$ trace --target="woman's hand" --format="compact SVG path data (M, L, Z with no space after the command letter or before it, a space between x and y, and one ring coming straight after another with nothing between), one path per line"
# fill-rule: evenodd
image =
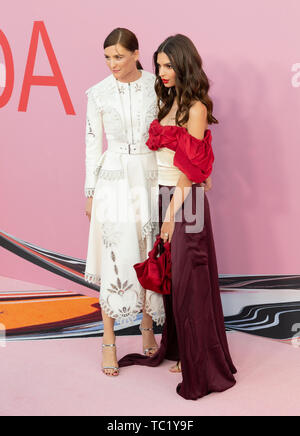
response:
M200 186L204 187L204 191L206 192L210 190L212 187L212 180L210 175L205 181L200 184Z
M91 220L91 216L92 204L93 197L88 197L86 203L85 212L86 216L88 216L89 221Z
M174 220L169 220L171 221L164 221L162 225L161 230L160 237L163 239L164 243L168 241L168 242L172 242L171 241L175 226L175 224ZM166 232L168 235L167 237L165 234Z

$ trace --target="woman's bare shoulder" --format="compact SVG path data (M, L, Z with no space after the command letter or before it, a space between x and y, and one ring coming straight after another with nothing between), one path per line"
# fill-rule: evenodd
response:
M196 120L202 119L206 119L207 117L207 109L205 105L200 101L198 100L194 100L196 101L193 101L191 106L189 110L189 117Z
M203 139L205 130L207 129L207 109L205 105L201 102L199 101L195 101L192 105L189 110L189 118L187 124L187 129L190 134L198 139Z

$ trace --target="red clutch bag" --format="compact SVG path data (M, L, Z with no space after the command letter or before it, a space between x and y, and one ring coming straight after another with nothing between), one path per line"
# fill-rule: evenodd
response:
M151 290L160 294L171 294L171 247L169 242L163 243L163 241L158 234L152 250L148 254L148 258L144 262L135 264L134 267L139 281L143 288Z

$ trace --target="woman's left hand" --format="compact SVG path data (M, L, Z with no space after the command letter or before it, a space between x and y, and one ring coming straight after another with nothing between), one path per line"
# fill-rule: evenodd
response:
M212 180L210 176L205 180L205 181L200 184L200 186L204 187L204 191L206 192L210 190L212 187Z
M161 230L160 237L163 239L164 243L168 241L168 242L172 242L171 241L175 226L175 224L174 220L170 220L172 221L164 221L162 225ZM166 232L168 235L167 237L165 234Z

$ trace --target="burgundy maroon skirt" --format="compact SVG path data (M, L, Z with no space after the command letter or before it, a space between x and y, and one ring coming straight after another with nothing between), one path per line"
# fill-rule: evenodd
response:
M204 226L202 230L196 233L186 233L186 226L192 224L184 219L184 213L182 222L175 222L175 228L171 242L172 274L172 293L163 297L166 317L159 350L151 357L133 353L125 356L119 360L119 367L133 365L158 366L164 359L175 360L180 360L182 369L182 382L177 385L177 393L186 399L191 399L195 400L212 392L224 391L233 386L236 382L233 374L237 372L230 355L226 336L222 306L218 281L218 272L208 200L204 193ZM196 188L200 184L193 184L191 192L184 202L183 207L187 207L187 203L191 201L195 212ZM160 226L162 223L162 199L160 195ZM166 187L170 190L175 188Z

